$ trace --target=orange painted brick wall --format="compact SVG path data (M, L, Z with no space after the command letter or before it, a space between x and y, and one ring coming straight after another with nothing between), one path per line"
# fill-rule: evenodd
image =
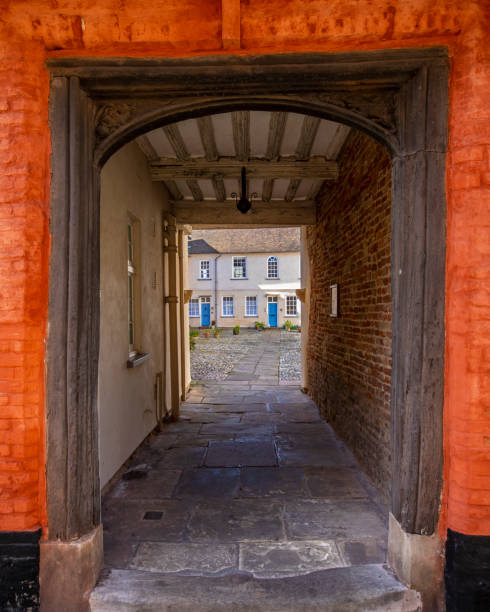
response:
M0 530L27 529L45 523L43 441L44 404L43 363L47 305L49 157L48 118L48 76L43 66L46 58L53 55L118 56L182 56L222 53L221 0L2 0L0 18L0 264L2 282L0 288L0 428L10 434L0 437ZM490 65L488 41L490 7L487 0L241 0L239 20L228 17L228 24L240 24L238 54L305 51L338 51L446 45L451 54L450 145L448 170L447 343L445 419L445 487L441 532L445 526L467 533L490 534L490 378L488 370L490 343L488 233L490 223L489 184L490 107L488 100ZM228 40L236 37L227 31Z

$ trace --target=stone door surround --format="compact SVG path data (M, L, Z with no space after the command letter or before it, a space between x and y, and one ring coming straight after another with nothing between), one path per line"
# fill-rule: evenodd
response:
M437 526L442 474L442 417L444 374L445 231L445 164L447 132L449 63L446 49L433 48L330 54L298 54L197 57L188 59L58 58L47 61L51 77L50 120L52 147L51 215L52 246L50 268L49 329L47 352L47 483L49 539L67 542L95 531L100 523L100 490L98 478L97 391L99 316L99 179L102 166L112 153L136 136L160 126L188 118L241 109L268 109L309 114L347 124L365 132L386 146L392 158L392 284L393 314L392 427L393 486L392 513L407 533L431 534Z

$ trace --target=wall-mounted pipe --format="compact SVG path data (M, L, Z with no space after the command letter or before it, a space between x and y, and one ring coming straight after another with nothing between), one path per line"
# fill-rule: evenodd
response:
M214 311L215 319L215 327L218 328L218 260L221 256L221 254L215 257L214 262L214 299L215 313Z
M159 431L162 431L163 427L164 408L163 393L163 372L157 372L155 379L155 413L157 424Z
M179 381L179 354L178 331L179 320L178 315L178 305L179 301L177 276L178 256L177 235L176 218L172 215L166 215L164 234L166 240L166 244L163 250L167 253L168 269L168 279L169 281L168 294L165 298L165 302L169 304L169 329L170 351L170 374L171 420L177 420L179 416L180 404Z
M186 367L185 360L186 356L185 349L185 342L187 342L187 338L185 336L185 312L184 289L184 230L180 229L178 231L178 247L179 269L179 304L180 326L180 397L183 402L186 398L186 384L185 375Z

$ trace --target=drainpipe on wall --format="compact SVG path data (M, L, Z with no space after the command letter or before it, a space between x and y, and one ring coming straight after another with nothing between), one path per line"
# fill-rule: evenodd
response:
M218 293L217 295L218 289L218 261L217 261L221 256L221 254L215 257L214 264L214 269L215 267L214 274L215 278L214 279L214 294L215 316L215 328L219 327L218 326Z
M187 362L189 358L188 352L189 342L188 344L189 332L188 321L186 318L185 306L186 302L185 298L186 268L185 264L187 260L184 256L187 242L186 238L189 234L189 228L184 228L178 230L179 268L179 286L180 340L180 396L182 401L186 401L187 381L186 376Z
M178 287L177 276L178 256L177 235L176 218L172 215L166 215L166 226L164 229L164 235L166 239L166 244L163 250L167 253L168 261L168 273L169 285L168 294L165 298L165 302L169 304L169 328L170 350L170 369L171 387L170 391L171 401L171 416L172 420L177 420L179 416L180 403L179 382L179 343L178 328L179 324L178 311Z

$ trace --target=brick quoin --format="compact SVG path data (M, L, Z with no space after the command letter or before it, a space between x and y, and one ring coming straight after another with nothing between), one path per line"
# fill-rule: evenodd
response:
M310 332L306 358L309 365L309 391L322 413L355 454L363 468L378 488L388 505L391 493L390 420L391 349L391 276L390 253L391 193L391 161L386 150L372 139L359 132L351 132L339 158L339 180L324 188L317 199L317 225L308 229L308 255L311 268ZM333 282L339 285L339 317L330 317L330 286Z
M288 52L336 52L445 45L451 58L449 125L449 150L446 180L448 208L447 227L447 261L444 490L440 528L443 538L447 527L466 534L490 534L490 468L488 438L490 434L490 384L487 367L477 352L490 341L488 239L490 220L489 184L490 108L488 101L490 67L488 47L489 18L488 1L448 0L336 0L330 3L323 0L248 0L240 3L240 40L235 50L223 48L220 0L169 0L165 2L102 0L29 1L4 0L0 28L0 265L2 280L0 307L1 374L0 379L0 421L5 432L20 420L35 419L39 434L38 442L2 443L5 456L0 456L0 530L29 530L41 525L46 536L44 465L44 359L48 296L50 147L48 117L49 80L44 61L51 56L183 57L224 53L257 54ZM459 486L469 492L470 476L487 477L486 485L469 496L460 496ZM456 434L474 426L480 429L468 445L462 446ZM460 486L462 472L469 479Z

